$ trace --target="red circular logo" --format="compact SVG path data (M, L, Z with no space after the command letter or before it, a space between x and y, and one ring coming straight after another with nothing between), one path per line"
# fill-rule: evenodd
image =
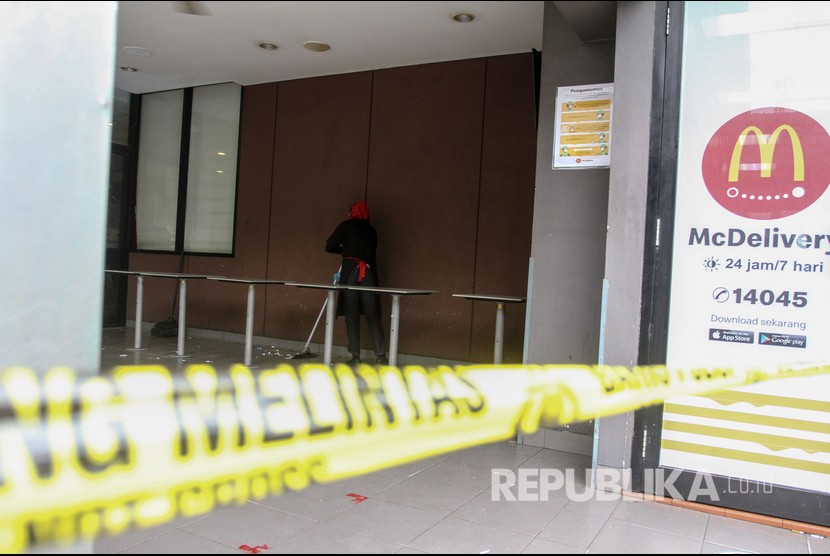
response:
M830 181L830 137L824 128L812 118L800 112L780 107L767 107L747 111L729 120L718 129L709 141L703 154L702 167L703 180L711 196L725 209L737 215L758 220L773 220L793 215L812 205L826 190Z

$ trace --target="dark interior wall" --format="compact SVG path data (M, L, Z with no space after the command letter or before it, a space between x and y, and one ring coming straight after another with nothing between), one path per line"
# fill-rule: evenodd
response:
M184 272L329 283L340 259L324 251L324 242L355 200L366 199L379 235L378 267L382 286L437 290L436 295L402 298L399 352L440 358L486 362L492 359L495 306L453 298L452 293L525 295L532 220L536 146L533 125L533 67L530 53L322 77L245 87L243 97L235 253L234 257L185 257ZM325 299L323 292L286 286L258 286L254 334L305 341ZM188 285L188 327L243 333L245 322L245 286L192 280ZM169 316L176 285L174 280L146 279L144 320L151 323ZM524 328L523 306L510 305L505 326L505 362L520 362ZM179 256L131 253L131 270L179 271ZM335 345L345 345L345 327L339 318L335 327ZM384 329L389 336L390 297L383 296ZM132 277L127 318L134 318L135 281ZM322 343L323 327L319 326L313 341ZM371 344L364 324L363 347Z
M474 282L476 232L486 60L477 59L376 71L373 102L368 201L376 216L374 222L379 234L378 268L383 285L420 289L437 290L437 294L401 299L401 351L436 355L467 354L469 342L470 307L455 301L450 294L470 292ZM387 299L384 312L389 315Z
M555 111L558 87L614 82L615 45L612 41L584 43L552 1L545 4L540 112L536 164L532 257L534 261L532 304L528 342L528 362L544 364L559 363L596 364L598 355L601 305L607 231L609 170L604 168L552 169Z
M340 221L346 219L349 206L365 196L372 72L350 74L282 82L277 107L277 124L274 154L270 231L264 238L262 249L268 256L268 278L287 279L303 282L330 283L340 263L340 257L324 252L325 241ZM273 287L268 294L265 336L299 340L307 338L326 296L324 291L286 287ZM336 326L335 341L339 345L345 342L345 326ZM319 326L316 340L322 342L324 326Z
M534 198L532 304L528 337L528 364L596 364L598 360L603 277L608 229L609 170L604 168L552 169L555 113L558 87L607 83L614 82L615 43L611 41L587 43L582 40L556 6L557 2L545 1L539 130L536 163L536 190ZM592 453L593 420L540 431L542 444L538 443L538 436L528 443L566 451Z
M481 166L481 181L477 233L474 293L526 297L529 249L531 238L534 188L527 185L534 182L536 135L534 107L531 93L533 87L532 58L526 55L488 58ZM474 302L472 329L471 361L492 361L494 345L496 306L493 302ZM525 304L507 304L505 310L503 361L507 363L522 363ZM458 303L472 303L460 299Z

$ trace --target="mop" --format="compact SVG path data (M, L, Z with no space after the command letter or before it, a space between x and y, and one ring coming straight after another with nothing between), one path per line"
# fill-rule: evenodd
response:
M312 358L318 356L318 354L311 353L309 347L310 343L327 305L328 299L327 295L323 304L302 352L290 355L285 358L290 359L299 359ZM340 277L340 273L342 269L342 264L334 276L333 284L338 284Z

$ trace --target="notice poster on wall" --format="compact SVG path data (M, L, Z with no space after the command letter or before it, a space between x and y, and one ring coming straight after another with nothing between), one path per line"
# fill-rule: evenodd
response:
M816 17L807 9L795 13L784 2L769 2L758 7L714 2L690 3L685 15L687 32L684 58L667 354L669 367L749 366L755 364L827 363L830 359L830 156L830 79L806 80L802 76L814 74L811 54L829 46L827 26L803 31L801 25ZM660 465L757 482L764 490L769 484L830 493L830 376L762 382L754 386L670 400L664 405ZM790 18L780 29L751 33L751 41L738 23L758 9L772 22ZM789 45L786 53L780 52L780 44Z
M611 158L611 128L613 84L604 84L561 87L557 89L554 132L555 136L552 169L575 169L589 167L609 167Z

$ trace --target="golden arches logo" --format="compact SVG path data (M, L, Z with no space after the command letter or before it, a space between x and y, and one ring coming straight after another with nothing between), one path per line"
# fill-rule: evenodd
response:
M760 152L760 177L765 178L771 177L772 161L777 141L782 132L787 131L792 144L793 162L793 175L794 181L804 181L804 158L801 143L797 133L790 125L779 125L768 138L757 126L749 126L744 129L736 141L730 161L728 178L728 182L737 182L739 174L742 151L748 135L752 133L757 139Z
M830 158L826 155L830 150L830 136L821 124L806 114L783 107L768 106L756 108L736 115L722 124L712 135L704 150L701 162L701 172L706 188L714 201L733 214L755 220L772 220L792 216L804 210L821 198L830 186ZM776 151L785 133L784 146ZM785 151L792 149L792 157L781 149ZM758 144L758 156L753 148ZM747 145L751 152L745 155Z

